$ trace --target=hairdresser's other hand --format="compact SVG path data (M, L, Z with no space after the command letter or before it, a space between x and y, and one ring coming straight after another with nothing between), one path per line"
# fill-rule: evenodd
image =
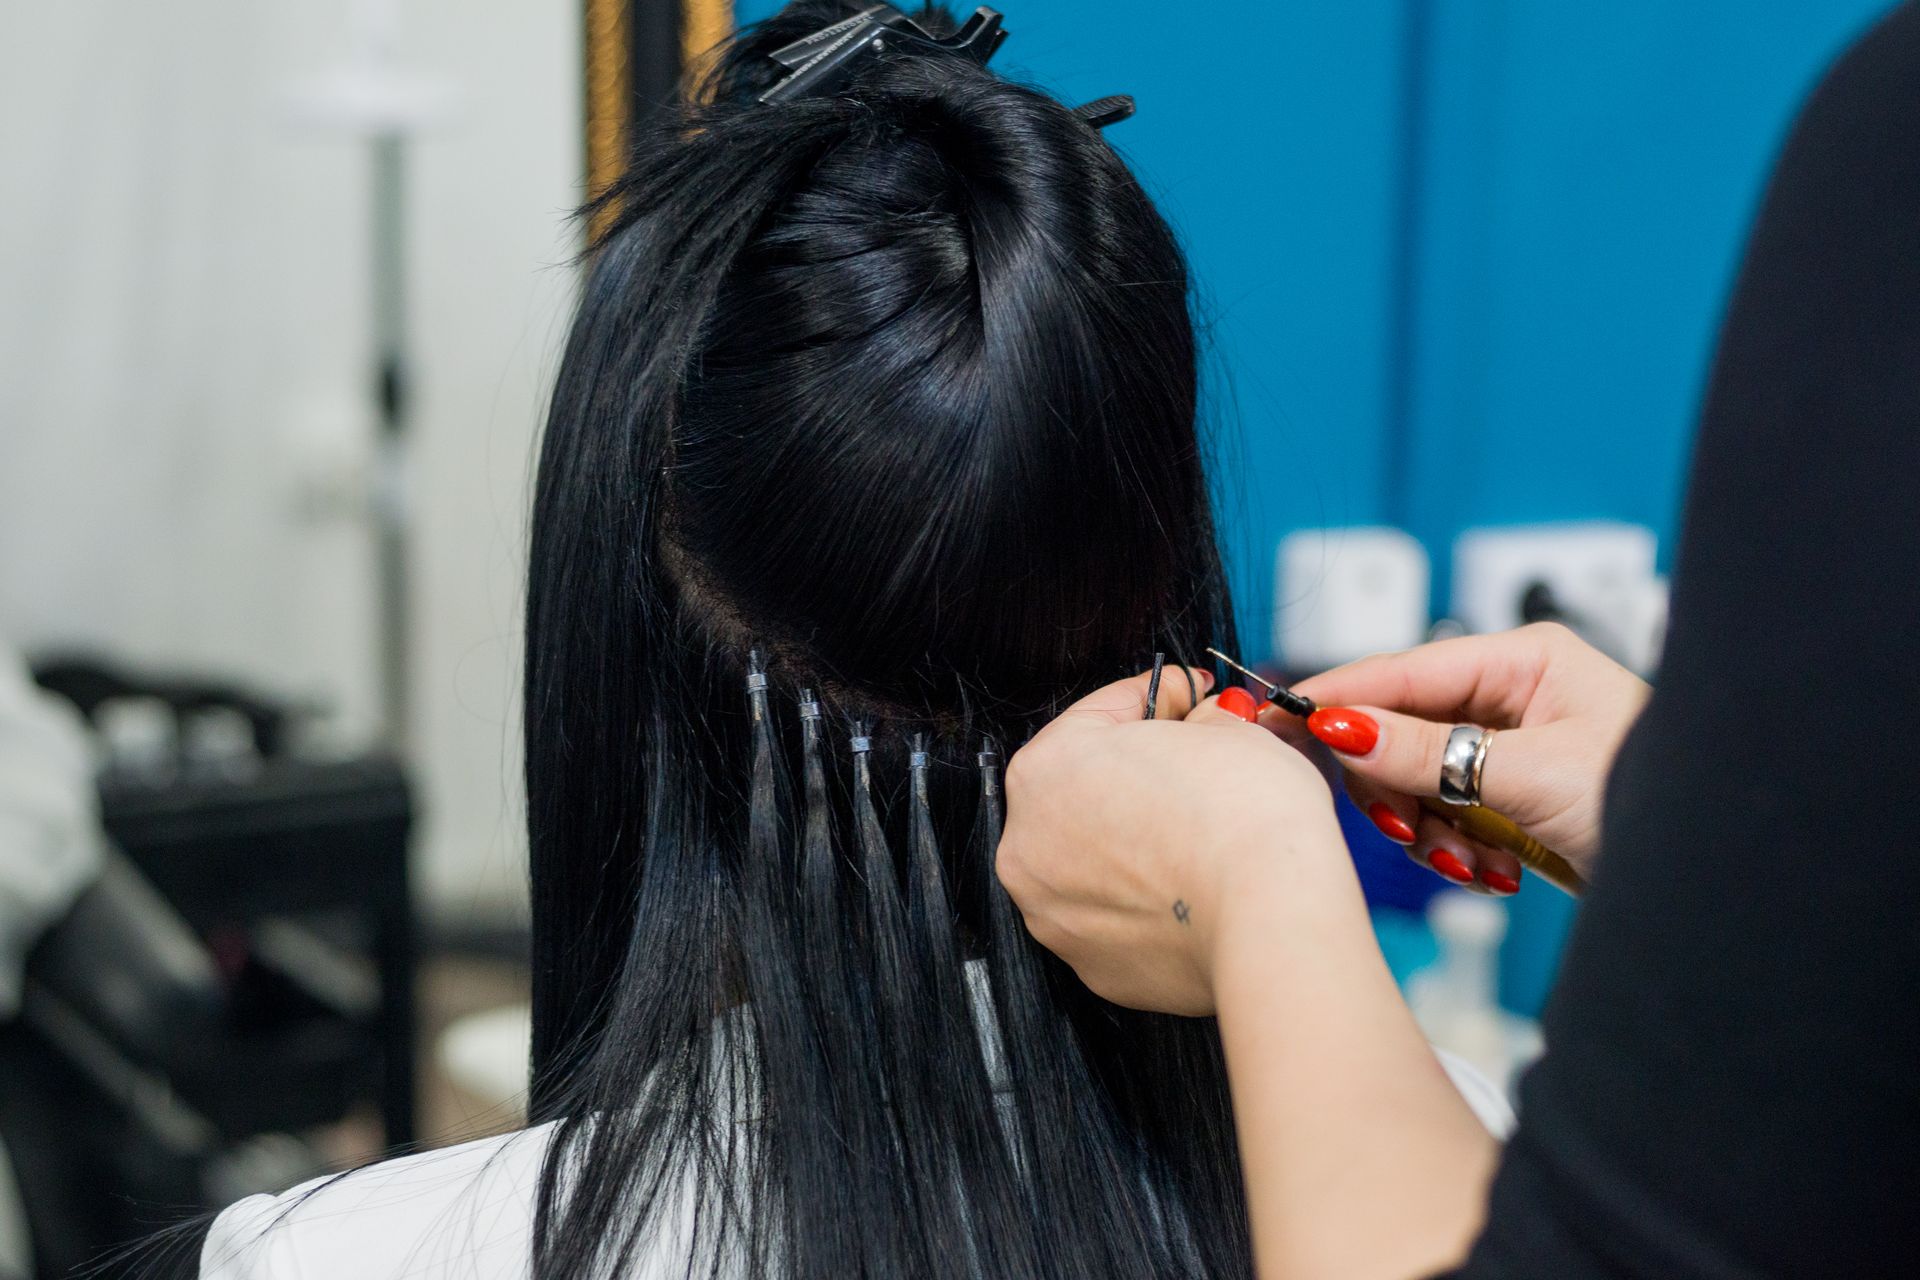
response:
M1281 912L1307 910L1323 891L1359 899L1325 779L1300 752L1252 723L1255 701L1239 688L1194 706L1182 671L1170 667L1161 686L1156 721L1144 721L1145 675L1110 685L1075 704L1013 756L1006 771L1007 821L996 870L1036 939L1066 961L1094 993L1126 1006L1194 1016L1214 1011L1214 965L1227 946L1281 927Z
M1300 682L1295 688L1323 708L1309 723L1346 769L1349 795L1388 836L1408 847L1409 856L1451 881L1503 895L1517 890L1522 867L1513 855L1481 846L1419 807L1413 797L1437 795L1442 753L1449 731L1457 723L1499 729L1486 755L1480 797L1589 875L1599 847L1603 786L1620 744L1648 698L1648 685L1558 624L1538 624L1503 633L1444 640L1399 653L1373 656Z

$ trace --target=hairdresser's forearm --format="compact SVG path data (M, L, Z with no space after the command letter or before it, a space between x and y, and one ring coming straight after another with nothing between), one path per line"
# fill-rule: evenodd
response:
M1214 968L1215 993L1234 1097L1257 1259L1266 1280L1401 1280L1429 1274L1460 1257L1478 1228L1497 1147L1454 1089L1408 1012L1377 948L1357 885L1345 860L1290 859L1287 876L1270 878L1224 906Z

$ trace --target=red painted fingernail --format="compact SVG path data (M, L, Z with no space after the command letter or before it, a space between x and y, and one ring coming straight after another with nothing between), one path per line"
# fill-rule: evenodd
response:
M1482 870L1479 877L1481 881L1487 888L1500 895L1510 895L1516 893L1520 887L1519 879L1497 872Z
M1468 884L1474 879L1473 874L1465 864L1455 855L1443 849L1434 849L1429 858L1429 865L1436 873L1457 884Z
M1243 686L1230 686L1219 694L1217 704L1221 709L1248 722L1252 722L1256 719L1255 700L1252 694Z
M1369 715L1347 708L1333 707L1316 710L1308 718L1308 729L1321 741L1336 751L1353 756L1366 756L1378 742L1379 730L1377 722Z
M1388 838L1402 845L1410 845L1415 839L1415 830L1391 808L1382 802L1375 802L1366 809L1367 816Z

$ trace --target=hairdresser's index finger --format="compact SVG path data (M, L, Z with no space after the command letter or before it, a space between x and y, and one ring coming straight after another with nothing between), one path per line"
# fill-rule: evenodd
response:
M1074 703L1041 732L1046 733L1058 726L1067 729L1097 727L1138 722L1143 719L1151 676L1149 671L1106 686ZM1155 719L1168 720L1184 719L1211 682L1210 676L1201 671L1168 665L1163 671L1155 706Z
M1370 656L1296 683L1293 690L1325 706L1372 705L1427 719L1465 719L1498 727L1518 722L1546 663L1539 637L1518 631L1488 636L1461 637L1425 644L1406 651Z

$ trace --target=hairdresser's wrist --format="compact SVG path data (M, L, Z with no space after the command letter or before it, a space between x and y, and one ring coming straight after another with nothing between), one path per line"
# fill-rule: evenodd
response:
M1232 1094L1256 1256L1261 1274L1385 1280L1432 1273L1459 1259L1475 1230L1495 1156L1494 1145L1448 1081L1407 1010L1375 940L1363 897L1343 845L1327 857L1323 832L1295 844L1280 873L1249 884L1224 907L1211 985Z
M1331 811L1304 815L1280 832L1271 828L1236 843L1231 856L1219 859L1221 875L1211 900L1209 918L1199 922L1204 931L1204 965L1217 1007L1234 997L1264 999L1292 963L1333 937L1370 939L1368 919L1352 863L1336 819Z

